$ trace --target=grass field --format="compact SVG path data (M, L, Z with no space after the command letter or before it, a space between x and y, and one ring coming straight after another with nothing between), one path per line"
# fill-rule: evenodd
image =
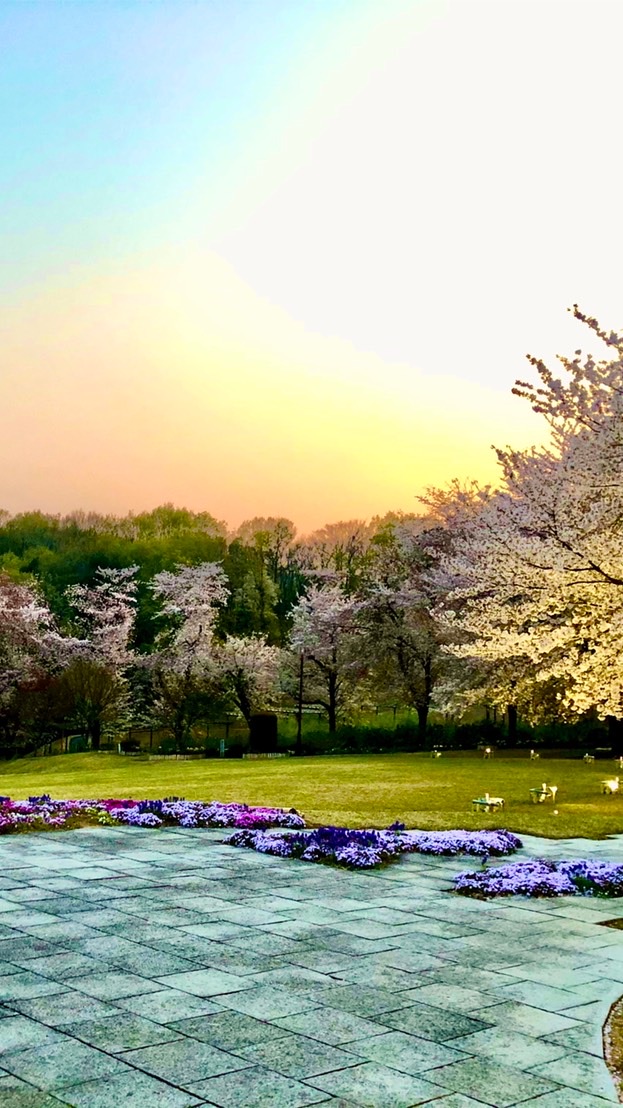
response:
M192 799L211 799L298 808L310 824L328 823L353 827L383 827L399 818L410 827L446 829L457 828L506 827L514 831L556 837L579 836L598 837L623 831L623 796L601 794L600 781L615 774L614 763L603 762L588 766L580 760L543 759L534 764L526 756L500 756L488 761L473 752L456 752L435 760L424 754L402 754L247 761L239 760L158 761L107 754L81 754L31 759L0 764L0 794L20 798L47 792L55 798L120 797L153 798L174 795ZM500 815L473 813L470 800L486 792L506 799L506 810ZM533 805L528 790L545 782L559 786L556 816L550 803Z

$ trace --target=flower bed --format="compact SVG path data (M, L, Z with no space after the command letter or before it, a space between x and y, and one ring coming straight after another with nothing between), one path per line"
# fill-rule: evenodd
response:
M54 800L46 794L22 800L12 800L8 797L0 797L0 834L37 830L69 829L91 824L118 825L122 824L141 827L179 826L184 827L230 827L264 829L270 827L303 828L306 822L294 809L287 811L278 808L252 807L241 804L225 804L217 802L189 801L178 798L169 798L162 800L104 799L76 800Z
M535 897L551 897L565 895L576 895L610 897L623 896L623 866L604 862L579 860L555 862L541 859L516 862L505 866L468 873L460 873L454 880L454 888L460 894L484 899L497 896L520 895Z
M384 831L323 827L311 831L287 835L248 830L237 831L226 840L232 846L252 849L261 853L313 862L320 862L359 869L372 867L387 863L403 853L422 853L444 856L466 853L483 857L509 854L521 846L521 841L509 832L500 830L472 832L459 830L442 832L406 831L403 824L396 824Z

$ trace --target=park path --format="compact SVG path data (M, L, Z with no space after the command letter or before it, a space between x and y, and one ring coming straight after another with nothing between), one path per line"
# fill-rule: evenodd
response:
M623 932L595 925L623 913L623 903L575 898L533 901L522 898L483 902L458 897L448 891L452 874L472 866L469 861L407 856L380 872L352 873L223 846L221 830L100 828L0 839L0 1104L5 1108L118 1108L119 1103L151 1108L215 1105L225 1108L295 1108L306 1105L467 1108L527 1105L531 1108L602 1108L618 1101L602 1055L601 1026L612 1001L623 993ZM523 854L623 860L623 836L606 841L549 842L526 838Z

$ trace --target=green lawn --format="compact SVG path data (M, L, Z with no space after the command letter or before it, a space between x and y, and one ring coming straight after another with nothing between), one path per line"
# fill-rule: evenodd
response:
M385 826L399 818L412 828L476 828L504 826L512 830L555 837L579 836L598 837L623 831L623 797L601 795L600 781L617 773L610 761L587 766L580 760L543 759L532 764L526 756L500 756L487 762L474 752L448 754L436 761L423 754L405 754L246 761L239 760L155 761L112 754L80 754L21 760L0 765L0 794L20 798L48 791L54 798L119 797L153 798L175 795L191 799L211 799L298 808L311 824L330 823L352 827ZM471 799L486 792L506 798L506 811L501 815L472 813ZM544 781L559 786L556 816L550 804L534 805L528 790Z

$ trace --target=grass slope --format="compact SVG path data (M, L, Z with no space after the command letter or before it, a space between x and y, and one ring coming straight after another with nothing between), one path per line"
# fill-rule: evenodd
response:
M244 760L155 761L112 754L77 754L0 763L0 794L20 798L47 792L56 798L119 797L153 798L174 795L192 799L211 799L298 808L311 824L333 824L352 827L383 827L400 818L410 827L429 829L504 827L514 831L556 837L579 836L598 837L623 831L623 797L601 795L600 781L617 773L611 761L588 766L578 760L541 759L536 765L524 757L500 756L487 762L474 752L448 754L436 761L422 754L337 757L248 761ZM471 800L485 792L506 798L506 811L500 815L472 813ZM550 803L534 805L528 790L545 782L559 786L556 817Z

